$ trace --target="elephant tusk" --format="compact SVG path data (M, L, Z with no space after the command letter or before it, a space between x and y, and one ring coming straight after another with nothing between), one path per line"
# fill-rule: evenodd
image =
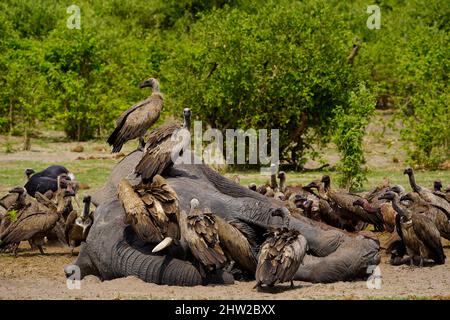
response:
M167 237L163 239L158 245L153 248L152 253L156 253L163 250L164 249L168 247L172 244L173 240L171 237Z

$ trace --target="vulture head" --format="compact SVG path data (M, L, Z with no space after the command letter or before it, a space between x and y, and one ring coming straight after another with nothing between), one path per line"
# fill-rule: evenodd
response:
M308 190L315 189L319 190L320 186L319 185L316 181L314 181L312 182L307 185L302 187L303 189Z
M249 189L256 192L257 188L256 184L254 183L250 183L248 186Z
M20 195L24 194L25 192L26 194L26 189L23 187L16 187L8 191L10 193L16 193Z
M405 189L401 186L400 185L396 185L392 187L388 190L391 191L399 195L401 195L405 193Z
M411 167L407 167L407 169L406 167L403 173L408 175L409 176L413 175L413 169Z
M329 189L331 180L329 176L328 175L324 175L324 177L323 175L321 181L324 185L325 190L328 190Z
M194 209L198 208L200 204L199 205L199 200L195 198L193 198L190 202L190 206L191 210Z
M28 180L29 178L30 180L30 178L35 172L36 171L31 168L27 168L26 170L25 168L25 174Z
M184 124L183 127L187 129L191 128L190 127L191 119L191 110L188 108L184 108L183 113Z
M379 200L383 199L388 200L393 200L395 198L396 194L396 193L392 191L388 191L378 197Z
M442 189L442 182L440 180L436 180L433 185L434 191L441 191Z
M159 82L154 78L149 78L140 83L139 87L142 89L143 88L147 87L151 87L155 93L160 91Z

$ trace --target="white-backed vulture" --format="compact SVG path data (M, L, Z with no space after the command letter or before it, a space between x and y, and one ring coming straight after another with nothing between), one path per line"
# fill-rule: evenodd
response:
M120 152L124 143L135 138L139 138L140 144L140 148L143 147L143 137L147 131L158 119L164 103L163 97L160 91L158 80L151 78L144 81L140 84L140 88L148 87L152 87L152 93L150 97L129 108L121 114L116 123L116 127L106 142L113 146L112 153Z

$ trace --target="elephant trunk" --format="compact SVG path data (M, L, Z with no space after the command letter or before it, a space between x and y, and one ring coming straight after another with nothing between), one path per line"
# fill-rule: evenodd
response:
M182 260L176 259L168 255L162 256L145 254L134 248L124 241L118 243L115 250L113 250L113 255L111 261L114 274L114 278L118 277L135 276L146 282L168 285L189 286L202 285L202 278L199 272L191 263Z

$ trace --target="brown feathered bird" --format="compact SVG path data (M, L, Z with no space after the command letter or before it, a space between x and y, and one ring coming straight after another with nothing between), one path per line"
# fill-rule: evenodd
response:
M394 192L389 191L380 197L380 198L392 201L393 208L397 213L396 218L396 229L406 248L408 256L411 258L411 265L414 260L419 259L420 263L419 265L422 266L425 259L430 259L439 264L445 264L445 257L441 243L439 231L433 222L429 218L422 214L412 212L407 209L401 207L399 195Z
M221 247L218 232L219 228L214 215L208 212L203 212L199 208L199 201L195 198L191 200L190 211L187 215L184 211L180 211L180 216L179 223L182 237L185 239L193 255L207 271L212 272L225 266L227 259ZM201 270L203 274L205 273Z
M277 283L281 283L291 281L291 287L293 287L293 277L301 264L308 248L306 239L296 230L290 230L286 228L280 229L272 229L269 233L266 241L262 244L258 260L256 272L256 284L255 288L261 289L262 285L273 286Z
M346 218L351 219L356 221L358 220L366 223L370 223L374 225L377 230L383 231L384 229L382 216L379 212L369 213L364 210L360 207L352 205L355 201L362 198L360 196L346 192L342 190L335 190L331 188L331 180L328 175L324 175L321 180L324 185L325 192L328 199L337 206L338 211Z
M72 255L74 248L80 246L82 242L86 241L88 234L93 223L93 214L90 210L91 197L87 194L83 199L84 207L82 212L80 213L74 210L70 213L65 223L65 229L64 231L67 243L71 248Z
M436 226L439 231L441 236L446 239L450 241L450 221L447 217L444 212L437 208L431 205L420 197L417 193L412 192L408 193L400 198L400 201L410 201L411 203L410 207L407 208L416 213L420 213L426 216L432 220Z
M145 146L144 153L141 159L135 168L135 173L145 181L150 179L157 174L162 174L163 171L173 164L173 162L190 142L190 135L189 131L190 127L191 111L186 107L183 112L184 121L182 125L177 123L171 123L160 126L149 133L147 142Z
M120 152L124 143L135 138L139 138L139 148L142 148L144 144L144 136L147 131L158 119L164 103L162 94L160 92L159 82L155 78L151 78L144 81L140 84L140 88L148 87L152 87L152 93L150 97L142 101L123 112L116 122L116 127L106 142L113 146L112 153Z
M158 244L154 247L152 252L157 252L162 250L169 246L173 241L180 239L180 232L178 224L179 203L175 191L171 188L163 177L156 175L151 183L142 183L132 187L128 180L124 179L118 184L118 195L124 207L126 215L126 222L130 224L136 234L142 241L153 244Z
M218 227L218 233L220 244L224 252L228 259L235 262L238 267L253 273L256 272L257 260L252 250L252 246L242 232L235 226L227 221L216 215L214 216Z
M38 248L41 254L45 254L42 248L46 234L53 229L59 219L64 208L64 197L73 196L73 193L67 192L64 188L58 191L56 204L38 192L36 194L36 201L44 206L33 206L31 203L24 208L22 210L15 221L11 223L8 227L0 236L0 249L12 244L16 244L22 241L30 240L31 243ZM17 245L13 252L16 257L17 254Z
M126 223L130 224L132 228L138 237L140 239L145 242L154 244L164 240L161 232L156 225L154 215L160 214L162 210L161 204L153 198L148 197L146 204L134 190L128 180L122 179L118 185L118 196L123 205L126 216Z
M450 219L450 203L445 199L439 196L436 196L432 191L420 186L416 183L414 173L412 168L410 166L404 170L404 174L408 174L410 184L413 191L417 193L424 200L428 202L432 205L440 209L447 215L448 219Z

